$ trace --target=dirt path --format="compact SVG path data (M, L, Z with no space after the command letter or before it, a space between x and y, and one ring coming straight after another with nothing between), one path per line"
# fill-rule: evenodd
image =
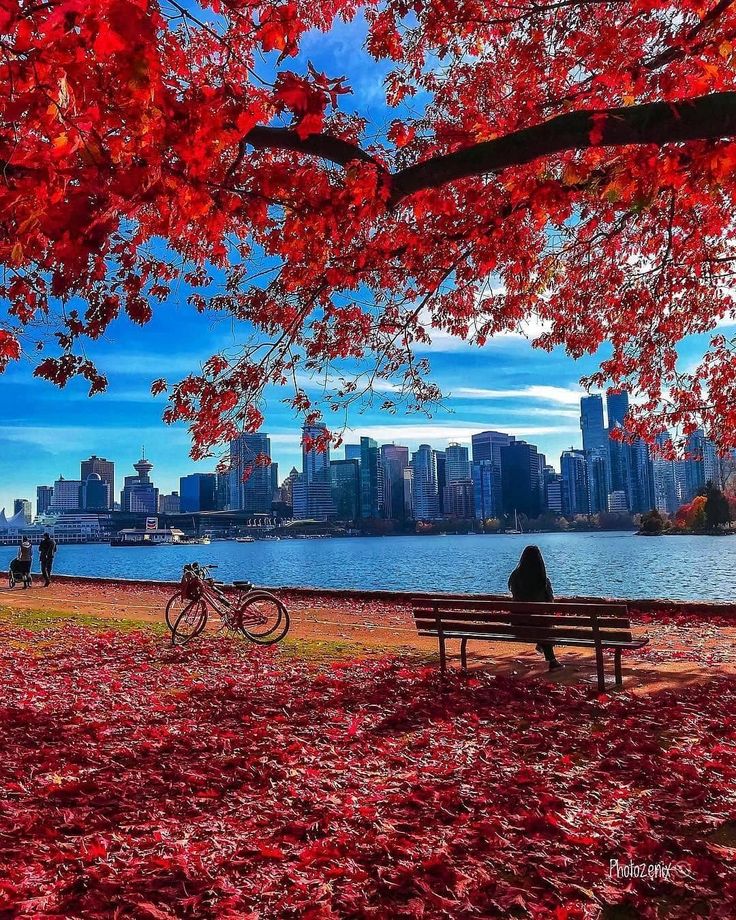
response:
M336 599L328 596L304 597L281 593L292 615L291 644L311 653L361 655L393 652L436 657L436 642L418 637L408 607L384 601ZM653 622L636 627L637 634L649 634L653 640L645 650L624 656L624 686L642 693L707 680L717 672L736 673L736 627L716 626L700 618L684 622L678 621ZM124 624L162 624L164 607L173 590L169 586L71 581L63 581L44 588L37 585L30 590L0 588L0 612L20 620L66 618ZM549 676L541 659L530 647L506 643L470 643L469 652L471 667L484 667L498 673L513 673L523 679L541 679L595 686L594 658L587 650L560 649L560 657L567 666L561 671ZM607 672L612 675L612 660L607 662Z

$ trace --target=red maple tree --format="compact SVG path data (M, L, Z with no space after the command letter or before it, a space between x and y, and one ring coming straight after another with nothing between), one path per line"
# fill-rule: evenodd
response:
M731 0L416 0L313 0L309 3L223 0L180 3L174 0L1 0L0 13L0 261L5 267L0 295L10 306L0 330L0 367L41 343L38 328L57 322L58 349L42 357L35 374L61 384L81 374L97 392L106 380L84 353L83 339L99 337L121 312L144 324L176 280L196 309L221 311L256 330L237 355L215 355L197 373L170 387L166 420L187 420L198 457L241 428L258 428L263 387L294 380L293 405L311 419L317 412L300 384L299 369L324 374L329 383L325 404L339 409L368 389L388 390L387 410L400 400L419 408L440 395L416 349L440 330L483 344L490 336L534 320L539 348L562 346L575 358L605 346L599 372L584 380L585 385L625 387L641 397L630 428L649 437L668 423L688 432L701 423L723 449L736 446L736 343L716 329L734 305L730 288L736 211L736 4ZM344 80L319 73L298 54L303 35L361 15L367 22L366 51L392 65L384 89L398 116L378 139L369 143L366 119ZM699 367L684 374L677 364L678 343L695 332L713 334Z

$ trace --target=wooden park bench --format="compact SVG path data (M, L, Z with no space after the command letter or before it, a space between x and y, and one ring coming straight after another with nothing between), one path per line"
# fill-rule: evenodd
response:
M446 671L446 639L459 639L462 668L467 669L466 647L469 640L522 643L551 643L557 646L571 646L594 649L599 689L605 690L603 649L613 649L615 654L615 681L617 686L622 686L621 655L622 649L638 649L648 644L649 638L633 638L627 604L618 602L600 601L585 603L550 602L540 603L517 602L510 599L436 595L412 597L413 612L419 635L438 638L441 670Z

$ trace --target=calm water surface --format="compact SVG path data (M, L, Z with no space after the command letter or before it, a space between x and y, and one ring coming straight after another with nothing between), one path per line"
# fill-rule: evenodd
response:
M657 597L736 601L736 537L680 537L644 538L627 533L425 536L265 541L246 544L223 542L191 546L165 546L148 549L111 547L107 545L60 546L54 568L60 573L93 576L167 580L177 579L185 562L217 563L219 580L249 579L260 585L500 593L506 591L507 579L525 545L535 541L543 551L555 591L559 594L583 594L635 598ZM11 547L0 547L0 569L5 569L16 551ZM38 571L38 557L34 549L34 571Z

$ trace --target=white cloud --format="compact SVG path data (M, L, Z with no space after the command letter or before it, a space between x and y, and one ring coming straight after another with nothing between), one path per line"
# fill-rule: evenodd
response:
M513 389L497 389L466 387L455 388L450 394L452 397L464 399L522 399L547 402L564 405L579 405L580 398L587 394L580 387L563 387L547 385L531 385L526 387Z

